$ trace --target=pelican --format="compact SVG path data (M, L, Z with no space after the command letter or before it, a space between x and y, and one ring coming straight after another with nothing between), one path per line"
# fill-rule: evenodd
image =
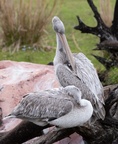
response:
M50 124L54 126L57 126L61 128L68 128L72 127L81 126L88 121L91 117L93 112L93 108L90 101L83 99L81 99L81 91L76 87L71 85L64 88L61 88L63 87L47 90L43 90L38 92L32 93L25 95L18 105L17 105L9 115L8 117L11 118L17 118L30 121L40 126L44 126L48 124Z
M53 28L56 33L56 38L57 44L56 53L53 61L54 65L55 72L59 82L61 86L65 87L69 85L74 85L80 89L82 93L82 98L89 100L92 104L94 109L93 117L94 119L92 120L93 122L98 119L102 119L102 121L105 117L104 102L104 96L103 87L98 77L96 70L90 60L82 53L76 54L72 54L67 41L65 34L65 28L63 22L56 16L54 16L52 20L52 22Z

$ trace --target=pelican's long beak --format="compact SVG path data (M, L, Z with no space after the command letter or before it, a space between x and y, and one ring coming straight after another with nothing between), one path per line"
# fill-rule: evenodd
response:
M57 32L57 34L61 41L65 50L70 63L72 67L73 71L75 71L75 62L72 54L70 50L70 48L67 41L65 34L62 34Z

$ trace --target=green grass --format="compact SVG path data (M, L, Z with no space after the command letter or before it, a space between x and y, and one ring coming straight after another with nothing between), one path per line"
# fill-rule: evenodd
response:
M18 52L16 52L12 54L13 53L4 52L0 52L0 60L8 60L19 61L23 61L35 63L46 64L51 61L52 61L52 56L53 54L52 53L54 52L50 51L48 52L44 51L34 50L30 49L32 50L24 50L26 51L21 50Z
M93 13L86 0L73 0L75 1L69 0L63 0L58 7L58 11L60 11L56 15L60 17L64 24L66 29L66 33L67 39L69 43L70 47L72 51L77 53L81 51L82 52L92 61L97 69L97 70L101 71L105 69L104 68L92 55L91 57L91 53L97 54L103 54L97 51L95 52L94 53L92 49L96 47L96 43L100 42L99 41L99 39L95 36L88 34L83 34L79 31L73 29L74 26L78 25L78 22L76 16L79 15L81 19L82 19L84 23L90 26L95 26L96 24L96 22L93 16ZM28 50L24 51L20 50L19 52L13 54L6 52L0 52L0 60L6 60L6 59L18 61L27 61L35 63L46 64L52 61L54 57L56 48L56 40L55 33L52 28L52 23L50 18L50 22L47 27L47 33L45 37L44 38L46 42L44 42L44 45L53 47L51 51L46 52L37 50L36 51L32 50ZM99 10L99 0L96 0L95 3ZM112 4L112 8L114 7L115 1L116 0L112 0L111 2ZM112 83L118 83L118 80L115 79ZM111 75L109 74L112 78L112 73L114 74L114 72L112 72L111 71ZM76 46L74 41L75 40L77 45ZM118 73L115 73L117 76L118 74ZM55 16L55 14L52 15ZM118 71L116 70L115 70L116 72ZM74 36L74 40L73 39Z

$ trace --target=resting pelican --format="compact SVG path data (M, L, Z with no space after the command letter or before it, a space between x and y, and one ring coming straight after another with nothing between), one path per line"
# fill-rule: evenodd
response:
M104 97L103 87L98 77L96 70L90 60L82 53L76 54L72 54L69 47L65 34L65 28L63 23L57 16L53 16L55 17L52 19L53 28L56 33L57 47L56 52L53 63L54 63L55 72L61 86L65 87L69 85L74 85L80 89L82 93L82 98L84 98L88 100L92 103L94 109L93 118L95 118L93 121L97 119L104 119L105 115L104 104Z
M13 117L22 119L30 121L40 126L44 126L48 124L49 124L60 127L61 128L66 128L75 127L79 125L80 126L87 122L91 117L93 112L93 108L89 100L81 99L81 91L77 88L76 87L71 85L64 88L62 88L62 87L49 90L45 90L34 93L27 94L21 101L14 109L8 117L12 118Z

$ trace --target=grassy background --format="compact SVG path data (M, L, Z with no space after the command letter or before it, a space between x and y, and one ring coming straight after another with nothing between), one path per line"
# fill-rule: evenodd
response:
M62 21L63 21L66 28L66 33L67 39L69 43L70 47L72 51L77 53L81 51L82 52L92 61L97 69L97 70L101 71L105 69L104 68L91 54L92 53L99 55L99 54L102 55L102 52L99 52L97 51L95 52L91 50L96 47L96 43L100 42L99 41L99 39L95 36L88 34L83 34L79 31L73 29L74 26L78 25L78 22L76 16L79 15L83 22L88 25L91 26L95 26L96 24L96 22L93 16L93 13L86 0L73 0L75 1L69 0L64 0L59 2L58 5L56 15L59 16ZM33 48L29 48L29 47L24 50L21 50L17 52L13 53L5 52L1 50L0 55L0 60L9 60L22 61L26 61L35 63L46 64L52 61L54 57L56 48L56 40L55 33L52 28L52 23L50 18L50 23L47 25L46 34L44 37L43 42L44 40L44 45L46 48L48 47L52 49L49 51L44 51L42 48L42 51L31 49ZM99 0L95 0L94 2L98 9L99 9ZM115 70L111 72L110 75L112 77L111 75L112 72L114 76L114 71L115 71L115 75L117 75L118 77L118 71L116 68ZM111 2L112 6L112 10L114 8L115 2L117 0L112 0ZM116 84L118 81L116 78L112 78L116 80ZM55 16L55 13L52 15Z

